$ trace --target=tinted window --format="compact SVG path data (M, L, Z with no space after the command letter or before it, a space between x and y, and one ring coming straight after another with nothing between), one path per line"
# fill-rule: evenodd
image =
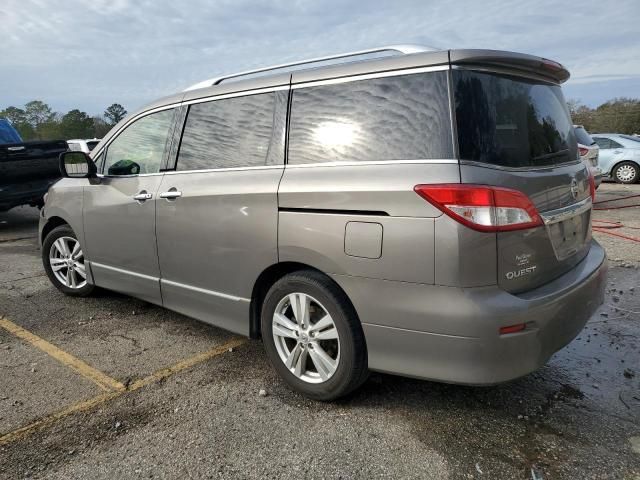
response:
M611 148L611 143L610 139L599 137L594 138L594 139L598 146L602 149L607 149Z
M266 165L272 134L276 104L275 93L262 94L231 98L196 104L190 106L179 151L177 170L190 170L258 166ZM280 164L283 158L280 154Z
M90 151L91 151L98 145L99 141L87 141L86 143L89 150Z
M156 173L160 170L162 162L169 147L169 133L173 122L174 110L166 110L143 117L126 127L109 146L106 154L105 167L104 173L108 175L130 175Z
M578 142L579 143L586 146L590 146L594 144L595 142L583 127L576 127L574 131L576 138Z
M4 119L0 119L0 144L11 143L22 143L22 140L17 132L13 127L8 121Z
M456 118L461 159L509 167L543 166L577 160L577 143L569 113L560 87L528 80L492 74L461 70L453 70Z
M72 142L74 143L68 143L68 149L71 151L82 151L82 146L78 143Z
M293 94L293 99L289 140L289 164L298 164L343 161L374 161L453 158L446 72L424 73L297 89Z

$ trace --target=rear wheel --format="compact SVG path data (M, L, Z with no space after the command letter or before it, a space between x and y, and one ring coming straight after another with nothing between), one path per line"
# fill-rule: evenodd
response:
M631 184L636 183L640 178L640 167L636 164L632 162L623 162L616 166L613 173L613 177L618 183Z
M90 294L95 286L88 284L83 250L73 230L67 225L62 225L52 230L46 237L43 243L42 254L43 264L48 277L55 287L64 293L71 296L85 296Z
M347 394L359 386L368 375L366 347L360 322L346 296L330 279L318 272L310 271L301 271L286 276L274 284L267 294L262 309L262 336L268 358L275 369L291 388L313 399L320 400L332 400Z

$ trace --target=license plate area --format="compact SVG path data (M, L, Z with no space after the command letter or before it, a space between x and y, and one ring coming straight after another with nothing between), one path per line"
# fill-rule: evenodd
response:
M589 210L566 219L548 224L547 229L556 257L560 261L565 260L583 249L588 240L589 226L591 211Z

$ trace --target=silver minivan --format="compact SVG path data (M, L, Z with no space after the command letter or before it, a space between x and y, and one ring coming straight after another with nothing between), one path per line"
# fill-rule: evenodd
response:
M507 381L534 371L577 335L603 299L607 266L605 251L590 237L594 181L580 159L575 134L560 86L570 75L562 65L544 58L507 52L482 50L431 50L401 45L316 59L212 79L140 109L115 126L90 155L70 151L61 156L62 179L49 190L39 227L44 267L54 285L69 296L86 296L96 287L119 291L250 338L261 338L273 367L292 388L314 399L331 400L356 389L371 370L459 384L487 385Z

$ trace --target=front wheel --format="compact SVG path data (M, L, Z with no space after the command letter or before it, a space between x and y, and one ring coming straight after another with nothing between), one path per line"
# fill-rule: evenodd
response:
M640 167L635 163L626 161L628 162L623 162L616 166L613 173L613 178L619 183L628 184L632 184L637 182L640 178Z
M359 386L368 376L366 347L361 325L353 308L343 291L325 275L314 271L302 271L287 275L274 284L267 294L262 309L262 336L268 358L275 369L291 388L313 399L325 401L344 396Z
M87 282L87 277L84 254L81 246L73 230L67 225L61 225L49 232L43 242L42 255L43 264L48 277L55 287L64 293L71 296L87 296L93 291L94 286Z

